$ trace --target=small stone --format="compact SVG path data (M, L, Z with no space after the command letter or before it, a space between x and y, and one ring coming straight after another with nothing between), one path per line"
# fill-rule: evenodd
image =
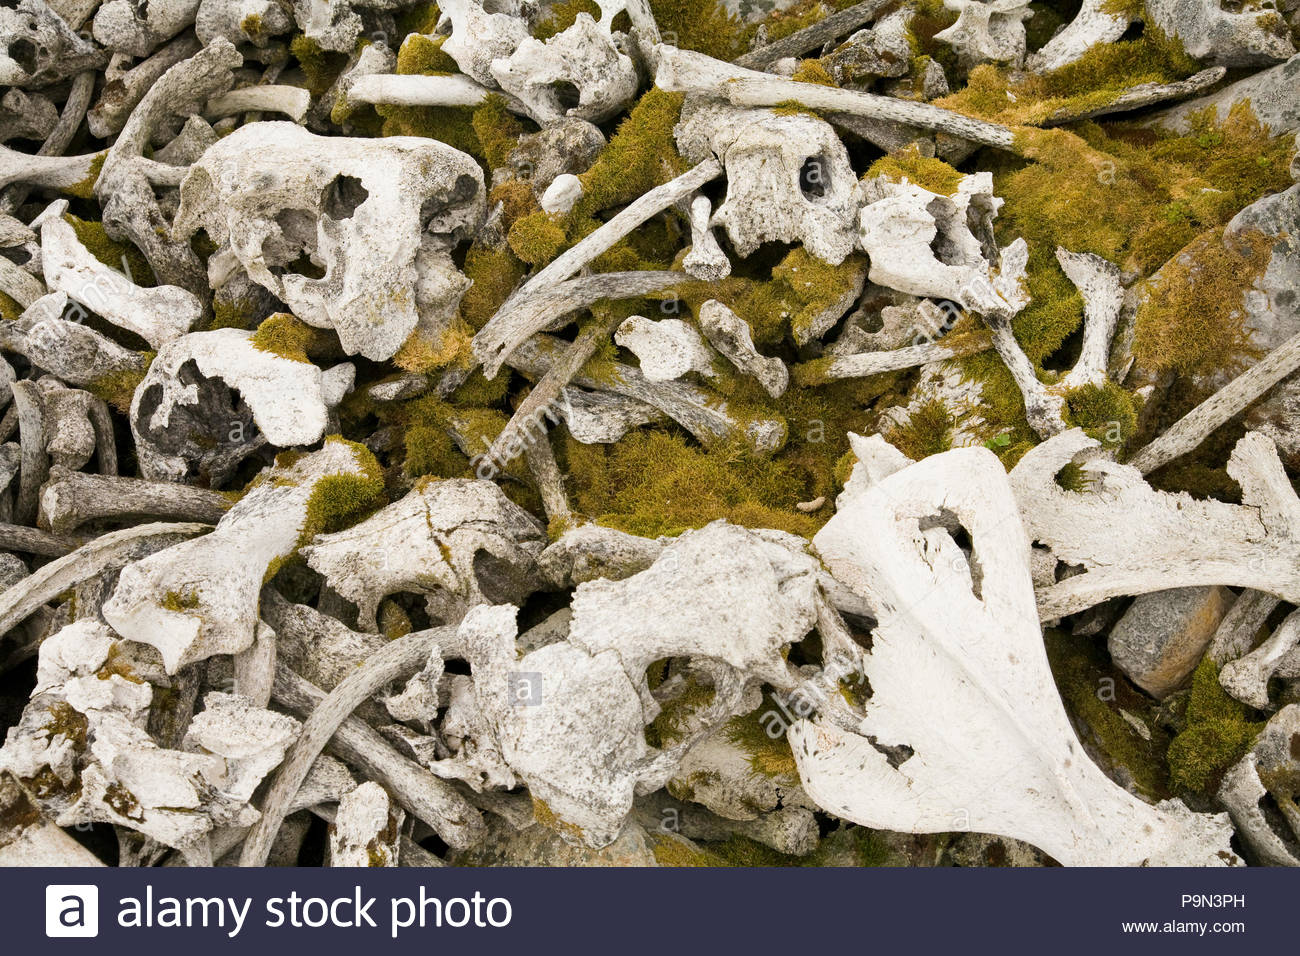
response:
M1109 638L1109 650L1115 663L1133 682L1156 698L1163 698L1183 684L1198 663L1234 598L1230 589L1219 586L1172 589L1139 596L1116 625Z

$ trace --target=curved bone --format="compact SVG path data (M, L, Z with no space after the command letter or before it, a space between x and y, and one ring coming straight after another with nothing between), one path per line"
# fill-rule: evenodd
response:
M1067 391L1086 385L1103 385L1107 380L1107 369L1111 345L1124 297L1119 268L1109 261L1090 253L1073 253L1058 246L1056 257L1067 277L1079 289L1084 301L1084 331L1079 360L1058 385L1060 390Z
M1085 755L1058 696L1041 639L1030 576L1029 545L1006 474L996 457L985 449L955 449L904 468L849 499L813 541L829 570L877 608L878 620L865 666L872 697L857 733L842 731L823 720L798 722L788 734L805 790L825 810L867 826L910 832L945 832L964 817L972 829L1027 840L1067 865L1213 865L1235 860L1227 847L1231 831L1225 815L1194 814L1177 800L1150 807L1109 780ZM970 536L978 562L967 560L943 521L958 523Z
M77 156L44 156L22 153L0 145L0 189L15 183L22 183L32 186L67 191L80 186L90 179L93 167L106 154L102 152Z
M1058 486L1054 479L1062 467L1099 443L1073 428L1028 451L1009 475L1031 540L1047 546L1056 559L1085 569L1045 588L1038 595L1039 611L1045 621L1074 613L1112 597L1182 587L1219 584L1265 590L1295 604L1300 592L1296 561L1300 508L1272 444L1265 436L1253 431L1239 441L1230 458L1227 471L1242 487L1242 506L1153 490L1133 466L1095 459L1082 464L1089 490L1073 493Z
M1032 72L1043 73L1050 72L1077 60L1098 44L1111 43L1120 39L1132 21L1127 13L1112 11L1105 0L1083 0L1082 7L1072 22L1054 35L1048 43L1027 58L1026 65Z
M506 357L532 334L545 328L554 315L547 307L551 299L559 297L562 283L654 215L673 205L722 173L722 165L708 157L691 169L667 183L655 187L621 210L607 222L560 255L513 293L476 335L473 342L474 355L483 366L487 377L495 377ZM657 291L646 287L643 292ZM587 277L598 282L600 277Z
M67 208L67 200L57 200L32 222L40 229L44 278L51 290L66 293L70 298L116 325L138 335L157 348L189 332L202 316L203 306L193 293L175 286L141 287L119 271L102 263L83 246L70 223L63 218Z
M15 505L15 517L21 524L34 525L38 504L39 489L48 475L49 461L46 450L46 426L45 403L41 390L36 383L24 380L14 382L11 386L15 408L19 417L22 460L19 488Z
M350 444L334 440L288 467L277 466L267 470L264 482L253 488L224 516L210 536L180 545L125 567L111 599L103 606L103 617L125 638L157 647L169 675L188 663L219 654L235 654L253 644L259 592L271 562L291 556L298 548L313 494L322 481L337 476L368 478L366 466Z
M30 576L0 594L0 634L4 634L40 607L76 585L105 571L115 569L185 539L210 530L210 526L190 523L150 523L108 533L39 569Z
M168 69L192 56L203 47L193 35L185 34L171 41L104 87L99 100L86 114L87 125L92 135L100 139L107 139L121 132L131 113L148 91Z
M383 686L410 675L426 663L432 650L441 648L452 654L458 640L456 628L445 627L410 634L391 642L370 657L321 701L304 723L300 734L289 751L262 805L262 816L250 831L239 860L242 866L262 866L293 798L326 745L353 711ZM449 786L440 782L429 796L432 802L442 804L440 815L445 821L439 832L463 841L474 832L477 815Z

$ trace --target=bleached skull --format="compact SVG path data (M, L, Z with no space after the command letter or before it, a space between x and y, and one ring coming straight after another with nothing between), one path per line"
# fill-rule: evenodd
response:
M493 60L490 71L501 88L517 97L535 120L544 124L570 116L597 122L607 119L622 110L636 94L638 80L634 63L616 45L607 23L599 23L586 13L579 13L573 25L544 42L530 37L524 39L508 58Z
M827 122L809 114L782 114L770 109L740 109L715 103L696 103L688 100L675 133L679 149L688 162L699 163L712 155L724 164L727 181L726 199L715 211L710 225L723 227L739 255L748 256L766 241L801 242L812 255L834 265L842 262L854 245L855 177L843 144Z
M315 327L335 330L345 351L378 361L390 358L417 327L445 327L471 282L457 270L450 255L455 244L473 234L485 212L482 170L471 157L438 141L414 137L375 139L316 136L289 122L261 122L240 128L205 151L183 180L174 233L184 240L202 226L223 251L233 255L252 280L280 298L299 319ZM229 255L215 254L209 269L229 268Z

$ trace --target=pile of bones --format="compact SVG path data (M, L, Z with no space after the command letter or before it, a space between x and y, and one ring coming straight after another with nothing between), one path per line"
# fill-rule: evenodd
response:
M0 10L0 348L0 694L0 862L10 865L330 865L800 863L1207 865L1300 864L1300 504L1286 472L1300 439L1295 390L1300 186L1269 190L1227 226L1271 230L1267 266L1239 306L1265 343L1174 416L1148 417L1170 387L1133 361L1133 305L1148 279L1087 249L1048 249L1081 298L1071 367L1050 372L1018 342L1031 243L993 230L1003 203L981 158L1030 163L1045 128L1107 116L1182 135L1193 112L1250 105L1268 140L1290 144L1300 126L1296 2L1235 12L1211 0L1076 4L1045 39L1026 0L803 4L790 14L697 4L745 43L731 60L656 23L674 4L360 0L22 0ZM897 386L834 439L851 452L835 487L787 506L817 529L805 536L724 515L663 536L639 536L580 512L554 441L611 446L649 431L754 464L798 443L780 417L745 413L712 387L720 369L778 397L887 374ZM1049 75L1146 27L1203 69L1018 127L931 103L988 67L1019 80ZM968 425L920 456L888 438L928 401L982 401L959 362L974 353L996 360L1013 381L1031 440L1011 458L1003 440ZM775 345L721 299L673 291L723 286L777 248L840 282ZM431 397L449 410L440 436L464 468L412 475L385 409ZM1068 397L1087 388L1137 390L1147 437L1126 447L1075 426ZM1100 733L1110 721L1137 746L1231 755L1198 790L1142 775ZM513 138L476 156L430 135L376 135L376 119L407 111L472 117L478 136L495 116ZM1228 430L1232 496L1193 496L1145 477ZM658 171L641 194L601 203L589 174L602 158ZM672 142L648 156L619 122L645 102L672 103ZM864 169L882 155L963 167L950 191ZM670 267L609 269L606 256L651 231L677 238ZM1044 634L1096 668L1091 710L1064 691ZM529 261L514 222L563 226L584 201L589 224ZM502 384L494 438L457 416L465 390ZM499 295L467 275L467 251L516 264ZM915 69L913 17L948 23L925 41L937 54ZM436 56L437 69L397 69L416 45ZM645 302L685 302L673 317L645 317Z

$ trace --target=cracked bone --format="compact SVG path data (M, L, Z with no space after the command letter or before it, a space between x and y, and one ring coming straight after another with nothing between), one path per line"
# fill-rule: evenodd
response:
M324 435L329 411L350 388L355 367L345 362L328 370L257 348L252 333L230 328L188 334L163 346L136 390L131 407L131 426L142 474L152 480L184 480L196 470L223 477L245 456L265 442L281 448L313 444ZM230 398L231 389L238 395L238 407Z
M1092 253L1074 253L1058 246L1055 256L1067 277L1079 290L1084 302L1084 330L1080 356L1075 365L1063 378L1058 387L1064 393L1085 385L1101 386L1106 383L1109 354L1124 297L1119 267Z
M643 425L666 421L666 416L653 406L636 399L606 391L565 387L556 408L574 440L587 444L609 444L617 441L632 430Z
M24 139L45 140L57 125L59 113L53 102L41 94L28 94L14 87L0 97L0 143L13 139Z
M310 567L320 573L335 591L357 605L360 629L376 632L375 614L380 601L389 594L407 590L427 594L445 620L455 620L465 608L495 599L521 603L540 584L533 565L545 542L544 530L535 519L508 499L492 481L452 479L426 481L406 496L348 530L320 536L302 552Z
M437 141L411 137L391 137L379 140L316 136L289 122L261 122L245 126L213 145L189 171L183 184L175 234L187 238L202 225L219 244L228 244L250 278L285 302L296 316L314 327L335 329L346 352L377 360L390 359L420 323L447 322L470 283L452 263L451 247L480 224L485 204L482 171L470 157ZM325 270L320 279L289 271L276 275L305 253Z
M839 264L852 251L855 177L844 146L828 122L808 114L782 115L767 109L740 109L717 103L687 101L674 134L679 149L688 162L699 163L713 156L724 165L727 181L727 196L713 213L711 224L723 228L740 256L750 256L763 241L801 242L810 254L831 264Z
M1026 66L1035 73L1048 73L1077 60L1095 46L1118 41L1131 23L1130 14L1122 12L1113 12L1105 0L1083 0L1081 8L1073 20L1056 34L1042 47L1027 57Z
M634 314L620 324L614 335L615 342L636 355L642 374L651 382L672 381L692 372L711 377L714 355L694 327L678 319L651 320Z
M356 479L369 477L367 467L354 447L343 441L328 440L323 447L288 466L276 466L264 472L266 480L251 490L224 516L210 535L165 550L124 568L115 591L102 610L105 618L123 637L157 647L170 675L186 664L218 654L235 654L253 645L258 601L264 575L272 563L295 554L307 522L310 501L322 482L345 476Z
M93 23L93 34L96 41L108 49L135 57L147 57L156 48L193 24L202 0L152 0L145 4L127 0L106 0L96 12Z
M1225 815L1196 814L1177 800L1149 806L1110 781L1082 750L1057 693L1042 642L1030 576L1029 545L1005 471L991 451L955 449L906 467L852 495L814 539L814 546L832 573L875 606L878 621L864 667L873 695L856 734L819 719L798 721L788 733L804 788L822 809L866 826L906 832L943 832L964 816L971 829L1026 840L1066 865L1213 865L1236 861L1227 844L1232 831ZM955 522L969 534L977 560L968 560L946 526Z
M637 92L637 73L633 60L617 47L608 29L597 23L588 12L580 12L572 24L544 42L527 35L509 55L491 61L489 70L499 87L516 97L532 119L543 125L568 116L599 122L608 119L627 105ZM568 106L560 93L561 87L577 92L577 105Z
M215 524L230 507L231 501L219 492L166 482L154 482L126 477L85 474L56 467L51 468L50 480L41 489L39 523L57 533L68 533L90 521L163 518Z
M70 311L68 296L60 291L43 296L26 309L18 321L0 326L0 347L23 354L30 362L73 385L86 386L106 376L123 374L138 375L144 373L148 364L147 357L122 346L88 326L61 318Z
M23 153L0 145L0 189L15 183L60 190L71 189L86 181L103 153L88 154L73 156L46 156Z
M238 88L217 95L209 99L204 109L204 114L209 120L249 112L277 112L289 116L295 123L302 122L311 105L311 99L308 91L299 87L280 85L260 85Z
M329 831L329 865L337 867L392 867L398 865L400 846L399 835L405 816L404 811L393 805L387 793L377 784L367 781L346 794L339 803L336 817Z
M1296 49L1287 37L1284 26L1277 30L1271 29L1257 9L1243 8L1238 12L1223 8L1218 0L1147 0L1145 11L1149 23L1180 43L1187 55L1214 65L1233 67L1266 65L1295 55Z
M1270 680L1300 643L1300 612L1293 612L1276 627L1271 635L1259 646L1243 656L1224 664L1220 671L1219 680L1223 688L1235 698L1257 709L1267 710L1270 705L1268 686Z
M79 241L72 226L64 217L68 207L67 200L58 200L45 209L31 224L40 229L43 275L51 292L60 292L114 324L138 335L156 349L190 331L202 317L203 307L196 295L170 284L144 289L118 270L103 264Z
M949 44L957 53L958 61L968 69L977 64L989 62L1008 64L1013 67L1019 67L1025 55L1027 38L1024 22L1033 15L1026 0L944 0L945 8L958 13L958 19L953 25L935 34L935 39Z
M778 399L789 385L789 370L779 358L763 356L755 347L749 325L721 302L711 299L700 305L698 320L710 344L740 371L755 378L770 396Z
M170 68L194 55L203 46L195 37L183 34L163 46L149 57L118 76L101 91L99 100L87 111L86 122L91 134L100 139L110 138L121 131L133 110L156 81Z
M1226 469L1242 488L1241 506L1152 489L1133 466L1095 458L1081 462L1087 490L1075 493L1061 488L1054 480L1060 469L1100 444L1077 429L1070 429L1029 450L1009 474L1031 540L1048 548L1056 560L1085 570L1041 589L1037 599L1043 620L1053 620L1121 595L1136 595L1164 589L1218 584L1256 589L1295 603L1300 597L1300 581L1296 568L1300 507L1270 440L1256 432L1247 433L1235 446Z
M19 87L48 87L87 69L96 69L104 64L107 56L86 39L77 34L44 0L19 0L0 11L0 37L5 38L4 52L0 52L0 85Z
M707 196L697 195L691 202L689 208L689 219L691 231L691 246L683 260L682 265L686 272L698 280L713 282L721 280L731 273L731 262L719 246L711 228L712 205Z

